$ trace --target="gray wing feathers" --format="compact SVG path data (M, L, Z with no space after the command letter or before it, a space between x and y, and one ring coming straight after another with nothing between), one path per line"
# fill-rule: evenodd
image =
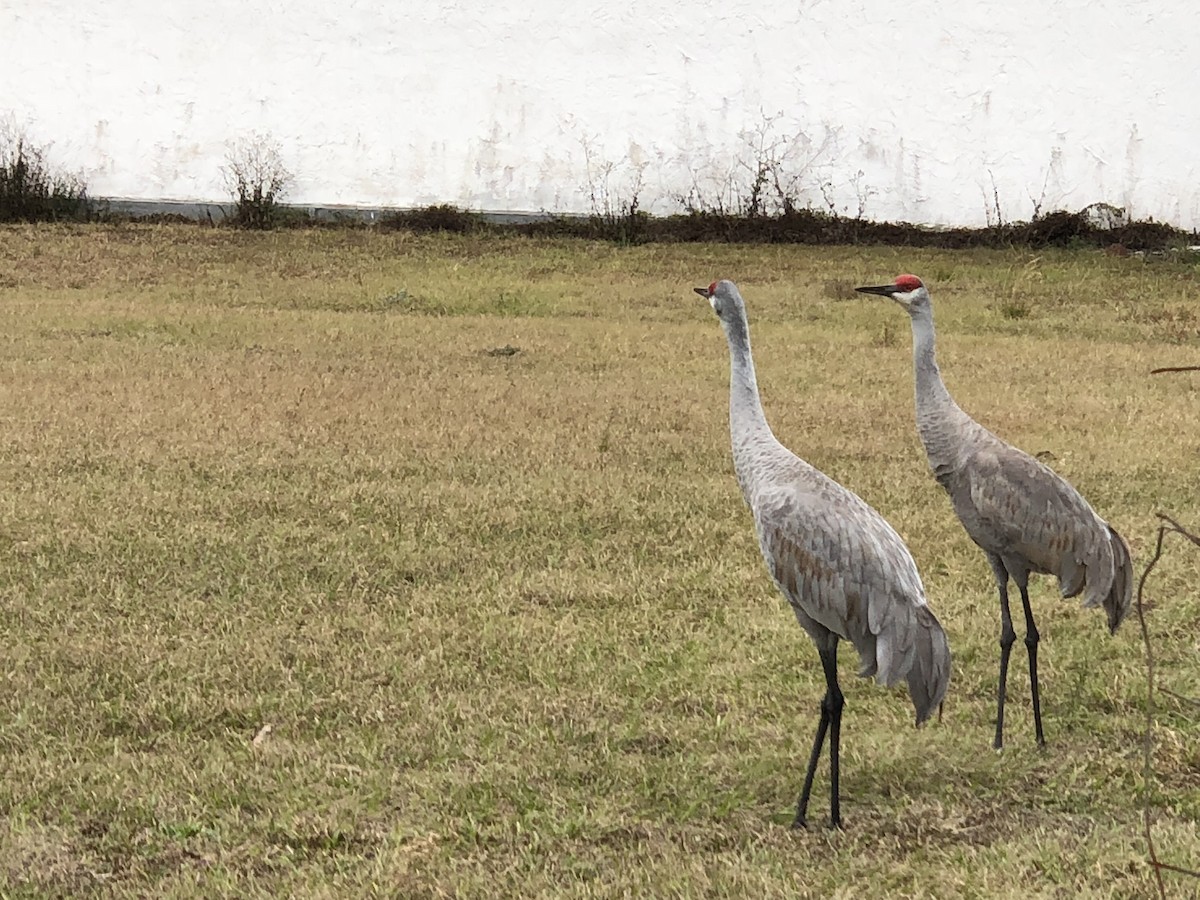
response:
M916 721L918 725L925 721L942 702L948 687L950 675L950 653L947 638L938 621L927 607L919 607L915 611L917 621L914 663L907 676L910 696L916 711Z
M1006 560L1021 559L1034 571L1057 576L1063 597L1083 596L1083 606L1102 606L1119 579L1116 563L1117 549L1108 526L1069 483L1032 457L995 439L1000 446L989 446L973 454L968 469L969 506L963 519L968 531L978 543ZM1129 553L1121 542L1126 559Z
M880 515L854 494L812 469L808 480L771 491L770 496L757 495L752 506L763 552L771 575L796 612L801 624L811 633L813 623L851 642L860 657L859 675L871 676L890 688L906 677L921 721L944 695L949 676L950 658L945 634L927 606L917 567L900 537Z
M1107 525L1114 559L1114 567L1115 575L1111 589L1103 601L1103 605L1106 611L1110 633L1114 633L1131 609L1133 589L1133 566L1129 549L1122 536L1111 527Z

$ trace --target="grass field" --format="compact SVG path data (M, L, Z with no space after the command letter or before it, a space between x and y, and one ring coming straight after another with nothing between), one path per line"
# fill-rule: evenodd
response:
M251 234L195 227L91 226L0 229L0 469L0 644L5 682L0 701L0 892L7 896L125 896L1144 897L1156 893L1141 829L1145 670L1136 620L1109 638L1101 614L1060 599L1048 579L1035 584L1047 748L1034 748L1023 645L1014 648L1006 751L991 752L999 622L989 569L928 472L913 427L908 319L894 304L851 291L913 270L932 288L945 376L961 405L1010 441L1050 459L1129 539L1140 571L1152 548L1157 510L1200 527L1200 375L1148 376L1152 366L1200 362L1200 268L1182 263L1079 254L695 245L624 247L588 243L332 231ZM789 830L824 683L814 649L768 580L732 473L727 436L728 355L718 322L691 286L733 277L746 295L766 414L783 442L873 503L909 542L954 650L955 670L943 720L916 731L906 694L858 680L844 661L843 832ZM1153 832L1163 858L1193 868L1200 859L1200 727L1196 709L1164 695L1157 706ZM1146 588L1162 687L1200 694L1200 554L1174 545ZM827 767L820 768L811 819L827 820ZM1197 884L1167 875L1171 896L1192 896Z

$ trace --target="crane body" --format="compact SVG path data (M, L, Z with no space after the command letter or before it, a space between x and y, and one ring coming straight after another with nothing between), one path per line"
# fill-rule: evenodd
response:
M744 302L732 282L721 281L695 291L709 299L727 335L731 359L730 430L735 471L744 499L752 513L760 548L772 579L817 647L827 685L794 826L805 827L810 792L826 735L830 740L831 822L840 827L839 765L840 727L844 698L837 679L838 642L849 641L859 656L859 673L889 687L906 680L919 725L942 703L950 676L950 653L945 633L928 606L917 567L902 539L886 521L863 500L782 446L770 429L763 413L751 354Z
M1039 637L1027 591L1030 573L1056 576L1063 598L1081 596L1084 607L1104 607L1110 632L1114 633L1131 608L1133 576L1131 556L1124 540L1067 481L1038 460L1007 443L974 420L956 404L944 384L936 359L936 340L931 302L927 289L916 275L902 275L891 285L857 288L862 292L886 296L898 302L910 315L913 335L914 383L917 429L934 477L949 495L955 513L971 539L984 551L994 576L1001 606L1000 667L994 748L1002 749L1008 663L1015 636L1008 595L1009 579L1018 587L1024 614L1036 741L1044 745L1037 666Z

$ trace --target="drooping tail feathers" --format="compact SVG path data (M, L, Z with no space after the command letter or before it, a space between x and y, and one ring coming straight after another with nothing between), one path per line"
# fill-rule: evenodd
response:
M1109 525L1108 529L1114 558L1114 579L1108 595L1103 599L1103 605L1106 612L1110 633L1114 633L1131 609L1133 589L1133 566L1130 552L1126 543L1119 533Z
M916 724L921 724L940 706L948 688L951 669L951 658L949 646L945 633L937 619L927 606L920 606L915 610L918 625L915 646L916 655L914 663L907 676L910 696L916 711Z

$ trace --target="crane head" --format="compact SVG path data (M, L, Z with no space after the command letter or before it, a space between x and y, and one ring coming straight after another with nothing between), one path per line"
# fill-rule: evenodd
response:
M711 306L720 319L730 319L744 309L744 303L734 283L728 280L722 280L711 283L707 288L698 287L694 288L695 292L709 300Z
M919 277L909 274L901 274L891 285L857 287L856 292L875 294L891 298L911 313L927 307L929 302L929 294Z

